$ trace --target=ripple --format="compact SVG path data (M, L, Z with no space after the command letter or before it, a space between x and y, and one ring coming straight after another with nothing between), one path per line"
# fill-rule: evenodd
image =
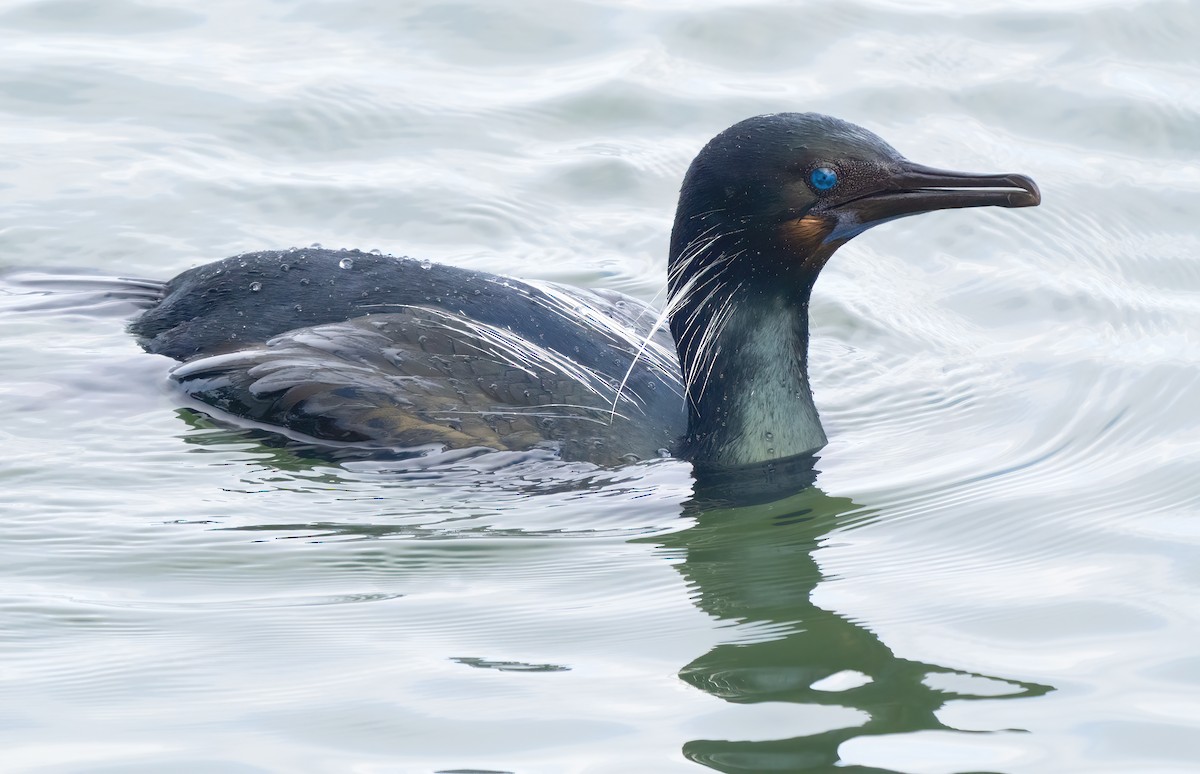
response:
M61 34L65 28L92 35L133 35L179 31L202 24L204 20L203 15L178 9L170 9L141 3L118 0L100 7L76 0L53 0L32 5L20 7L0 15L0 26L11 27L42 33Z
M1167 1L980 2L861 0L838 4L611 2L250 4L217 12L123 0L102 6L50 0L0 12L0 103L7 119L0 173L0 263L49 273L64 265L160 279L222 254L321 241L654 296L662 285L674 198L692 155L714 132L751 113L813 108L863 123L929 165L1030 172L1046 194L1037 210L948 212L884 226L846 246L824 272L813 299L814 389L830 436L817 485L787 503L723 512L698 506L689 465L665 459L605 473L542 456L460 453L387 460L330 455L183 411L164 381L168 362L142 354L121 328L137 296L65 311L11 277L0 280L0 432L7 458L0 468L0 639L9 704L3 709L11 765L358 770L402 766L427 771L621 770L655 771L694 764L786 770L840 763L908 770L1128 770L1193 763L1184 734L1197 674L1194 646L1200 325L1198 99L1193 6Z
M374 593L365 592L334 595L327 595L304 597L275 597L255 599L240 598L236 599L193 601L173 601L169 603L138 601L117 602L79 601L102 606L125 607L133 609L186 611L191 610L218 610L227 611L256 610L280 608L354 604L380 602L402 598L404 594L390 593Z
M521 662L505 661L498 661L474 657L451 657L452 661L476 668L483 669L490 669L503 672L524 672L543 673L569 671L569 667L561 665L549 664L530 664Z

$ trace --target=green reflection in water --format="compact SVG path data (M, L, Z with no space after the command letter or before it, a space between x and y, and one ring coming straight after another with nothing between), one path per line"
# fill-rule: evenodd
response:
M717 506L694 500L685 507L685 514L697 520L692 528L663 537L645 538L684 559L677 567L696 591L695 604L709 615L751 631L746 641L720 644L678 672L685 682L730 703L786 702L856 709L866 719L859 725L775 740L698 739L684 744L684 756L721 772L827 771L839 763L839 744L854 737L950 729L935 715L948 701L1035 697L1052 691L1050 686L983 676L899 657L870 630L812 602L811 593L824 577L812 553L831 531L865 515L850 499L829 496L814 486L772 503L741 507ZM929 675L948 674L999 681L1012 690L997 697L993 681L981 695L948 691L926 685ZM812 687L819 681L846 671L868 676L869 682L839 692ZM883 772L884 768L838 765L837 772Z

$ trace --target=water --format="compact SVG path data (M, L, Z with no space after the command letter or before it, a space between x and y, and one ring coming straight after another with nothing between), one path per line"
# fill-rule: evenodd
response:
M170 361L143 354L123 331L123 309L17 311L30 299L0 294L0 743L5 771L631 772L754 771L1026 772L1184 772L1200 768L1198 506L1200 502L1200 264L1194 214L1200 207L1199 12L1188 2L768 2L276 3L13 2L0 9L0 265L166 278L189 266L237 252L322 242L655 297L661 287L675 192L690 156L716 131L752 113L812 108L868 125L917 162L960 169L1028 172L1043 186L1038 210L946 212L888 225L844 247L823 274L814 296L812 369L816 398L830 437L817 486L782 502L729 512L696 503L688 465L662 459L611 472L544 460L441 458L424 470L363 462L339 465L218 426L183 408L164 378Z

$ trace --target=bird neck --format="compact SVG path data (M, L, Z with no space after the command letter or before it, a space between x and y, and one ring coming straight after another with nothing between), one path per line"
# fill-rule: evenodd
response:
M742 276L734 265L709 287L701 279L673 283L671 327L677 346L686 388L688 428L680 453L695 462L723 467L753 464L814 452L825 445L826 439L813 400L807 372L808 307L813 278ZM766 266L760 257L755 265Z

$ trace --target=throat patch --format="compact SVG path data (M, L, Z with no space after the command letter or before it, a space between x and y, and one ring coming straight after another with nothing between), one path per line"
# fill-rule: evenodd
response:
M785 221L777 227L777 233L782 244L792 253L802 258L802 264L805 268L816 270L821 269L838 245L830 245L829 239L837 224L834 219L821 215L808 214L802 217Z

